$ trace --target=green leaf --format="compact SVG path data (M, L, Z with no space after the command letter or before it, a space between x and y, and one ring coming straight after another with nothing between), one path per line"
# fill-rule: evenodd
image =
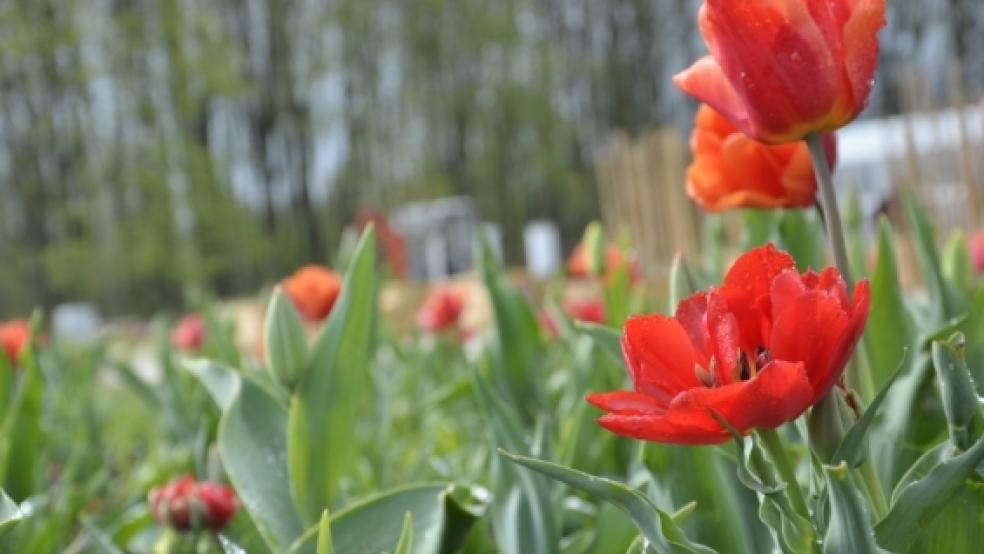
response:
M972 438L979 435L976 428L984 417L982 406L963 355L965 336L958 333L947 342L939 341L934 342L932 348L932 359L941 385L944 409L947 418L951 440L956 447L962 451L970 447Z
M904 355L905 349L914 343L915 328L906 306L899 280L891 228L886 218L881 218L879 227L877 263L871 283L871 308L866 330L865 339L871 367L876 386L882 386L892 373L893 369L898 367Z
M903 192L904 203L914 235L915 245L919 260L930 298L929 303L930 324L937 325L944 321L959 315L956 309L957 304L943 277L939 253L936 244L935 234L931 222L910 192Z
M289 298L278 285L274 291L269 304L264 327L264 343L266 351L266 361L272 377L290 391L295 385L305 366L307 355L307 344L306 337L301 319Z
M818 243L818 237L823 237L823 231L818 228L816 221L808 218L807 210L792 209L779 212L778 233L778 242L777 246L791 254L795 260L798 268L803 269L824 267L823 247Z
M342 292L309 355L307 364L291 403L288 422L288 462L291 492L304 522L308 525L318 521L323 510L329 507L338 489L340 480L354 462L358 446L355 436L359 408L369 392L370 380L369 370L376 299L375 259L376 251L374 231L370 228L363 236L345 278Z
M974 272L966 237L962 230L956 230L951 236L944 247L942 258L942 271L947 280L955 284L965 291L970 292L974 287Z
M104 554L124 554L124 551L114 544L111 538L88 517L82 516L79 520L89 541L90 546L94 547L92 551Z
M498 453L515 463L521 465L587 493L598 497L617 506L628 514L649 543L657 552L676 553L711 553L715 551L707 547L691 542L673 520L672 516L660 510L642 494L629 488L623 484L545 461L508 453L500 449Z
M330 518L328 510L326 510L322 513L322 517L319 526L319 530L317 540L317 547L316 554L335 554L331 532Z
M451 554L457 551L482 509L472 490L458 485L437 483L413 485L385 492L352 504L331 517L331 536L335 551L341 553L378 553L387 551L400 542L405 533L406 514L410 514L411 527L409 533L412 539L408 543L415 554Z
M498 548L508 554L519 554L528 551L547 553L556 552L560 534L558 519L559 506L554 505L551 484L544 477L520 471L509 464L503 464L497 457L492 460L493 501L491 513ZM473 386L480 406L484 413L491 437L491 442L498 447L526 453L531 451L530 443L518 417L485 383L477 374L473 372Z
M609 327L592 323L582 322L574 322L574 328L581 333L589 337L618 363L622 365L623 361L621 343L621 333L616 329Z
M37 478L44 436L41 424L44 390L44 379L33 355L29 353L22 356L22 370L24 374L10 407L11 411L0 430L0 475L6 491L15 499L23 500L33 494L38 483Z
M744 225L743 224L744 233L743 240L744 250L746 250L763 245L771 240L773 233L773 222L774 210L743 209L741 213Z
M184 361L184 366L187 371L196 377L205 388L221 410L226 411L239 394L242 380L239 372L219 362L203 359L193 359Z
M7 495L5 491L0 490L0 537L2 537L17 525L21 521L24 519L24 515L17 504Z
M984 459L984 439L980 439L971 449L936 466L924 477L910 484L898 493L889 514L875 528L879 545L893 551L905 551L936 518L969 478L974 475L977 467Z
M699 290L699 285L692 270L682 254L677 254L673 259L670 271L669 280L669 313L674 313L680 302L694 294Z
M830 520L824 543L824 553L836 554L848 552L854 554L879 554L885 551L877 546L867 511L855 485L851 479L847 463L843 462L837 466L824 465L823 469L830 506Z
M413 534L413 521L412 512L409 511L405 513L403 528L400 535L394 554L411 554L413 551L414 532Z
M248 554L246 550L221 533L218 537L221 546L223 550L224 554Z
M876 397L867 408L858 421L848 432L832 457L831 462L836 464L842 461L848 462L852 468L860 467L865 461L866 453L865 438L880 408L888 394L891 387L904 371L905 361L903 357L895 371L888 379Z
M494 357L495 385L501 394L508 395L512 404L521 408L526 423L532 422L537 408L542 405L543 386L538 369L541 356L538 323L535 315L525 297L508 283L499 266L487 241L481 237L476 248L476 263L491 300L495 323L495 344L491 351Z
M284 551L304 530L291 497L285 453L287 449L286 429L287 415L283 407L269 394L248 380L242 380L239 390L226 409L220 422L218 434L219 451L225 468L241 502L251 516L263 538L273 551Z

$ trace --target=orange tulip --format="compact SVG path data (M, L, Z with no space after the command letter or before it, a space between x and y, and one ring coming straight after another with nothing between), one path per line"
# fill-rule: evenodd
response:
M697 113L691 141L691 149L694 159L687 172L687 194L704 209L712 213L737 208L761 208L766 209L808 207L814 205L817 187L808 149L804 142L771 146L755 141L735 128L726 118L707 105L703 105ZM828 159L833 165L836 155L836 143L833 134L823 137Z
M879 50L877 33L885 24L885 0L706 0L700 11L700 28L710 53L674 78L675 84L685 92L712 106L746 134L763 142L775 144L797 141L810 134L830 132L847 124L863 110L872 88Z
M27 345L29 341L31 331L29 323L25 320L14 320L0 324L0 343L7 357L10 364L15 367L18 365L18 358L21 352Z
M309 265L300 269L282 282L283 289L301 315L311 321L322 321L329 315L341 291L342 285L342 280L337 273L323 266L317 265Z
M638 263L633 256L626 254L617 246L610 244L605 247L606 279L612 279L617 269L624 264L628 265L629 276L632 283L636 283L641 277ZM567 262L567 271L570 276L581 278L590 276L588 252L583 242L576 245Z

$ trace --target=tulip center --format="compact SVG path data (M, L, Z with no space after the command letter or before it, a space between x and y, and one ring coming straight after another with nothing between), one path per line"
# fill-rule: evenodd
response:
M746 351L740 351L734 371L731 377L731 382L748 381L760 372L771 360L771 352L763 346L756 347L755 356L750 356ZM703 386L710 388L714 388L722 384L718 369L718 364L715 357L711 356L707 369L698 363L694 365L694 374Z

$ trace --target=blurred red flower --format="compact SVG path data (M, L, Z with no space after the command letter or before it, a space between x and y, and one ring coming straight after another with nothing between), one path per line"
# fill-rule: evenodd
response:
M977 272L984 273L984 231L977 231L971 235L969 243L970 254L972 263Z
M852 121L865 106L873 85L879 50L877 33L885 24L885 0L706 0L699 13L700 29L710 53L674 78L675 84L685 92L712 106L746 134L761 141L774 144L798 141L809 134L830 132Z
M299 269L291 276L284 279L282 285L285 292L290 298L298 311L303 317L311 321L319 322L325 319L330 313L341 291L342 285L342 280L338 274L326 267L318 265L309 265Z
M601 299L593 298L591 299L572 300L565 303L565 310L574 320L588 323L603 324L606 322L606 314L604 302Z
M817 187L808 149L804 142L770 146L748 137L712 108L705 104L697 112L690 144L694 159L687 171L687 191L689 196L708 212L717 212L737 208L759 208L766 209L808 207L814 206ZM833 134L824 135L824 143L829 161L833 164L836 158L836 142Z
M632 257L625 254L621 249L614 245L608 245L605 250L606 279L611 279L618 268L624 264L628 264L631 282L635 283L639 280L640 274L637 261ZM570 276L582 278L591 276L589 265L589 256L584 243L579 243L572 252L567 262L567 271Z
M171 336L171 341L174 346L185 351L196 351L200 350L203 344L205 329L205 323L204 318L199 314L194 313L186 315L182 318L172 331Z
M629 319L622 342L624 355L635 390L588 395L590 403L608 412L598 422L612 432L637 439L682 444L714 444L726 441L730 435L710 414L715 412L743 434L755 428L773 428L793 420L826 395L841 376L866 323L870 302L870 288L867 281L858 282L850 300L843 280L835 268L800 275L789 255L769 245L747 252L737 260L725 277L723 286L699 293L681 302L674 317L651 315Z
M17 319L0 324L0 342L11 366L17 367L19 355L29 342L31 331L29 323L25 320L21 319Z
M179 531L187 531L199 527L221 532L238 509L238 502L234 490L227 486L208 481L196 482L193 476L185 475L151 491L149 498L153 515L157 521L169 525Z
M433 333L441 332L457 325L466 303L466 298L463 292L450 286L442 286L432 290L420 308L417 314L417 322L419 327L424 330Z

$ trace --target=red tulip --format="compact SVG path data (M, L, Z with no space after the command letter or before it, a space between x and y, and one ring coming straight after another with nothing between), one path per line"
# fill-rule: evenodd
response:
M604 324L606 320L605 307L604 302L599 299L589 299L585 300L573 300L566 303L565 310L571 317L577 321L600 324Z
M984 273L984 231L977 231L971 235L969 243L970 254L973 265L977 272Z
M715 444L728 440L729 434L710 413L715 412L743 434L755 428L773 428L793 420L825 396L841 376L864 329L870 305L870 288L867 280L858 283L850 300L844 282L835 267L799 275L790 256L769 245L749 251L738 259L726 275L723 286L701 292L681 302L674 317L655 315L635 317L627 322L622 343L625 358L635 390L588 395L590 403L608 412L598 422L613 432L638 439L681 444Z
M417 320L419 327L426 331L433 333L444 331L456 325L464 309L466 302L466 298L462 291L457 290L451 287L445 286L433 290L418 311Z
M185 475L151 491L149 498L153 515L157 521L167 524L179 531L187 531L198 526L215 531L221 531L233 517L238 508L238 502L234 491L229 487L208 481L196 482L193 476Z
M769 146L748 137L712 108L705 103L697 113L690 144L694 159L687 171L687 194L704 209L712 213L737 208L758 208L765 209L811 207L815 204L817 187L809 151L804 142ZM836 155L836 143L833 133L823 136L828 159L833 165Z
M11 366L17 367L20 354L29 342L31 331L29 323L25 320L17 319L0 324L0 342Z
M763 142L776 144L798 141L809 134L829 132L846 125L864 109L873 84L879 49L877 33L885 24L885 0L706 0L700 11L700 29L711 53L674 78L675 84L685 92L712 106L746 134Z
M341 291L342 281L338 274L324 266L314 265L308 265L300 269L293 275L285 279L282 284L285 292L291 299L299 313L308 320L318 322L324 320L330 313Z
M177 348L188 351L197 351L202 348L205 331L205 322L201 315L197 314L189 314L182 318L172 332L171 337L172 344Z

